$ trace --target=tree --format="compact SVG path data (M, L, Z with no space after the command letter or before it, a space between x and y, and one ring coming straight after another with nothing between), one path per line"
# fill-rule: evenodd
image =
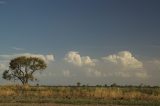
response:
M115 87L119 86L115 83L111 84L111 87Z
M3 78L7 80L19 80L23 85L28 84L29 81L33 81L37 80L34 76L33 74L37 71L43 71L47 66L45 62L41 58L33 57L20 56L20 57L15 58L10 61L9 66L9 70L5 70L3 73Z
M77 82L77 85L78 87L82 85L81 84L80 82Z

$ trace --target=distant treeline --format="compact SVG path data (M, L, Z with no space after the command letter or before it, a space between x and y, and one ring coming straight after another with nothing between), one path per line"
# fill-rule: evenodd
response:
M154 86L141 84L139 85L119 85L115 83L114 83L110 85L105 84L103 85L93 85L85 84L87 85L82 84L84 85L79 84L73 85L41 85L37 84L36 86L50 87L115 87L126 88L124 87L131 88L143 88L141 87L146 88L160 88L160 86Z

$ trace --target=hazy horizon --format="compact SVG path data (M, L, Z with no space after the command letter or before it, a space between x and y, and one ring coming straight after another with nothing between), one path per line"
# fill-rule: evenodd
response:
M160 13L160 0L22 0L0 0L0 77L0 85L12 83L2 79L2 75L3 71L8 68L8 62L13 58L24 55L27 56L34 56L42 58L47 63L48 67L44 72L34 74L38 78L40 82L34 82L44 85L72 85L77 83L75 82L80 82L83 84L95 85L100 84L105 84L109 85L115 83L125 85L138 85L142 83L146 85L156 85L160 86Z

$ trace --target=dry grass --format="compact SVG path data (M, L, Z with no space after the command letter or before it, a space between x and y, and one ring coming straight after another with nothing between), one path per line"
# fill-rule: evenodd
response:
M66 98L89 98L106 99L122 99L126 100L130 99L147 100L160 100L160 88L125 88L111 87L105 88L107 87L35 87L23 86L25 87L20 86L16 85L18 86L1 86L0 89L0 94L1 98L3 96L9 97L7 96L20 96L39 97L47 97Z
M45 103L41 104L35 103L30 104L24 103L0 103L0 106L82 106L82 105L78 105L64 104L59 104L49 103ZM92 105L94 104L90 105L86 104L88 105L83 105L84 106L123 106L121 105ZM127 106L126 104L125 106ZM134 106L135 106L135 105L134 104Z

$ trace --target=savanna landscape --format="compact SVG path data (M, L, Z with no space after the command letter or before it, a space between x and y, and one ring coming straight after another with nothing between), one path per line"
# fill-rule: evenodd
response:
M160 0L0 0L0 106L160 106Z
M112 85L108 86L106 84L102 86L103 85L91 86L87 85L83 85L79 82L78 81L76 86L39 86L39 84L35 85L37 86L32 86L28 83L38 80L37 79L34 75L37 71L43 71L47 68L47 64L46 63L43 59L39 57L29 56L20 56L10 60L9 65L9 69L4 71L2 75L3 79L11 81L12 80L15 82L19 82L19 84L13 85L0 86L0 101L1 105L8 105L6 106L13 105L46 105L93 105L130 105L155 106L159 106L160 104L160 88L157 86L143 86L145 85L141 84L138 86L121 86L114 83Z
M12 105L15 106L19 105L26 106L42 106L70 106L74 105L79 106L79 105L90 106L125 106L131 106L129 105L136 106L159 106L160 104L160 88L158 87L129 87L108 87L100 86L102 87L80 86L29 86L21 86L17 85L15 86L1 86L0 89L0 105L3 106L8 106Z

